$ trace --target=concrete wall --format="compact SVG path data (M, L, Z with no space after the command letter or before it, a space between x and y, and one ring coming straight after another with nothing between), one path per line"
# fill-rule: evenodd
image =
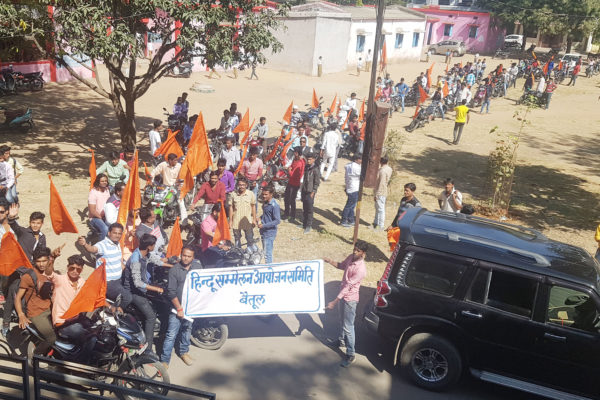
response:
M502 45L504 30L496 28L491 26L489 13L442 10L436 10L418 9L432 18L439 19L439 21L428 21L426 29L424 42L426 47L430 29L430 25L432 26L430 43L434 44L444 40L455 40L464 41L469 52L489 53L493 52ZM476 25L478 27L477 36L474 38L469 38L469 28ZM453 24L452 32L450 36L444 36L444 30L445 24Z
M316 27L316 18L311 17L290 19L285 20L285 25L288 29L281 29L274 31L275 37L282 43L284 48L281 52L277 53L266 54L268 61L265 67L283 71L312 74L316 64L316 59L313 61L315 43ZM324 68L327 66L324 61Z
M347 69L348 39L350 36L350 29L351 25L349 19L340 19L317 17L316 22L316 30L314 46L314 52L311 75L317 75L317 65L318 57L322 55L323 61L323 73L331 73L343 71Z
M25 62L4 62L0 63L0 68L6 68L12 65L14 70L23 73L43 72L42 77L46 83L51 81L64 82L74 79L66 68L59 66L48 60L39 60L41 61ZM91 79L92 75L91 71L75 62L71 60L70 64L77 73L86 79Z
M383 24L383 31L385 35L387 57L389 62L396 60L406 59L411 60L418 60L422 53L423 41L423 37L425 29L425 21L388 21ZM349 65L356 65L359 57L362 57L364 63L369 49L371 49L373 54L375 38L376 21L372 20L354 20L351 25L350 40L348 46L348 53L347 57ZM357 52L357 37L359 33L365 35L365 45L362 53ZM403 41L401 47L395 48L396 34L403 34ZM420 36L416 47L412 46L414 32L418 32Z

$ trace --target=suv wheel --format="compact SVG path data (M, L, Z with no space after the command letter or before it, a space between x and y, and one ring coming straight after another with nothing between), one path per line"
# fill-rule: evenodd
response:
M439 391L446 390L458 381L461 375L462 369L462 362L460 354L454 345L442 337L427 333L421 333L411 337L404 346L401 354L400 364L403 370L414 383L419 386L428 390Z
M458 57L459 56L459 52L457 51L453 51L453 55L454 57Z

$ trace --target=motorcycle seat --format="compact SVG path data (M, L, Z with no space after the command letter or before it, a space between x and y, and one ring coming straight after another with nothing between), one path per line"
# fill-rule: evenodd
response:
M62 340L58 340L54 342L54 344L58 349L63 351L68 352L72 351L75 347L75 344L70 343L61 341Z

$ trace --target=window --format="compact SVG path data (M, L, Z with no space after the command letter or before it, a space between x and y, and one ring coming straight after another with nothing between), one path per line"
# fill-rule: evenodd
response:
M395 43L395 48L401 48L403 44L403 37L404 35L400 33L398 33L396 34Z
M478 31L478 27L476 26L470 26L469 28L469 32L468 37L471 38L476 38L477 36Z
M467 294L467 300L479 303L508 312L522 316L531 317L538 285L535 280L506 272L497 270L492 271L481 269L477 273Z
M546 319L547 323L560 325L591 332L598 333L600 328L598 318L599 313L593 299L589 294L575 290L558 286L553 286L550 290L549 301Z
M451 35L452 37L453 25L453 24L444 24L444 36L450 37Z
M356 51L357 53L361 53L364 51L365 39L365 35L357 35L356 47Z
M419 38L420 34L418 32L414 32L413 35L412 47L418 47L419 43Z
M452 296L461 278L468 265L456 259L438 256L434 254L418 253L414 256L408 267L406 278L406 282L407 286L437 293L448 296Z

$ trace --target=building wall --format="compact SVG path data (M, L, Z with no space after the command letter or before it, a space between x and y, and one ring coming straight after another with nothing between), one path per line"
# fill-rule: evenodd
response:
M439 19L439 21L434 21L428 20L425 32L425 46L445 40L455 40L464 41L469 52L489 53L493 52L502 45L504 34L504 30L491 26L489 13L446 10L431 10L420 8L419 11L423 12L431 18ZM445 24L453 24L451 35L445 37L444 32ZM477 26L477 35L474 39L469 37L469 31L471 26ZM428 40L430 29L432 25L430 43Z
M14 70L23 73L43 72L42 78L43 78L45 82L65 82L74 79L66 68L60 66L49 60L38 60L40 61L24 62L4 62L0 63L0 68L6 68L12 65ZM73 61L69 63L79 75L86 79L92 79L92 72L88 69Z
M411 60L418 60L422 52L423 42L423 37L425 30L425 21L388 21L383 24L383 32L385 33L386 49L388 62L404 59ZM375 39L376 20L354 20L351 25L350 38L348 46L348 53L347 57L349 65L355 65L361 56L364 63L369 49L373 52ZM357 51L357 36L364 33L365 37L365 41L362 53ZM396 47L396 34L403 34L403 40L400 47ZM413 47L413 33L419 33L419 39L416 47Z
M340 19L317 17L315 29L316 29L313 58L311 68L311 75L317 75L317 65L318 57L322 55L323 61L323 73L332 73L346 70L348 65L347 57L348 51L348 39L350 35L351 24L350 19Z
M283 50L278 53L266 54L268 61L264 67L289 72L295 72L307 74L313 74L313 70L316 70L313 64L316 66L316 60L313 62L315 50L316 20L315 16L314 17L288 19L284 22L287 29L281 29L274 31L274 35L283 45ZM324 69L328 64L324 61ZM326 60L326 54L322 55Z

